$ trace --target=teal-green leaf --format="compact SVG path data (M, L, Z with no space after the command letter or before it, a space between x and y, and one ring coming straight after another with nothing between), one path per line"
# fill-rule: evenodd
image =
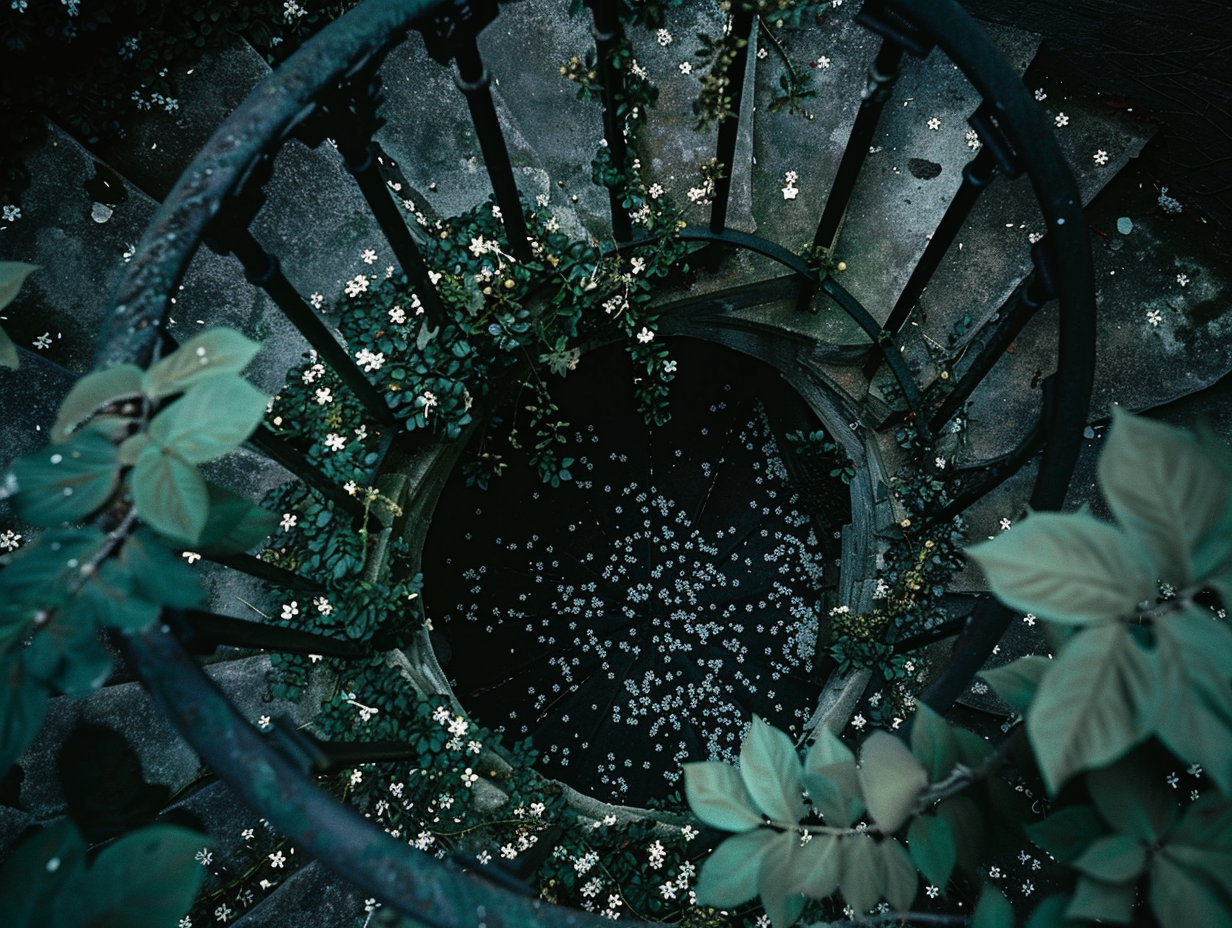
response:
M757 828L728 838L721 843L703 864L696 889L698 903L719 908L743 904L758 894L758 877L763 855L778 833L768 828Z
M1046 785L1053 795L1070 776L1081 770L1103 766L1123 755L1151 733L1158 706L1157 682L1159 674L1152 656L1140 649L1123 624L1112 623L1086 628L1067 641L1042 678L1025 725Z
M1165 777L1173 762L1171 758L1150 745L1146 745L1112 765L1089 772L1087 776L1088 791L1100 815L1114 830L1150 843L1160 840L1171 828L1177 813L1177 792L1167 787Z
M1061 863L1069 864L1076 860L1091 843L1107 833L1107 828L1094 807L1087 805L1077 805L1062 808L1040 821L1026 827L1025 831L1030 840Z
M851 826L865 808L858 780L854 755L833 732L823 725L806 757L803 782L815 807L829 825L846 828Z
M730 831L746 831L762 824L763 819L749 794L739 770L735 767L718 761L683 763L686 799L693 813L703 822L712 827Z
M982 890L975 909L972 928L1014 928L1014 916L1012 906L1001 892L991 885L985 885Z
M175 401L161 410L150 423L148 434L151 441L163 448L173 451L189 463L202 463L220 457L237 448L251 435L264 416L266 397L254 387L236 375L230 374L212 378L196 384Z
M874 907L882 897L884 885L883 861L874 839L868 834L855 834L839 838L839 851L841 860L840 877L840 890L845 901L859 914L864 914Z
M77 428L101 409L119 400L135 398L141 395L143 383L143 371L133 364L122 364L88 374L75 384L61 405L56 421L51 429L51 442L58 443L68 440Z
M800 881L805 861L800 852L800 839L798 833L787 831L778 834L768 843L762 853L758 874L758 890L762 904L772 923L772 928L789 928L800 917L806 899L796 887Z
M52 922L52 912L55 901L83 870L85 865L86 846L70 819L63 819L26 836L13 850L0 873L0 912L4 913L6 928L48 928Z
M889 903L893 911L906 913L910 910L918 888L918 875L908 851L895 839L887 838L877 845L881 858L881 868L883 876L883 887L882 894Z
M1232 847L1232 801L1214 793L1207 793L1187 807L1173 835L1169 836L1171 841L1184 843L1192 846L1226 848Z
M1158 571L1158 578L1183 588L1195 580L1193 553L1220 519L1229 503L1229 482L1218 462L1186 431L1144 417L1134 416L1114 406L1112 426L1097 466L1101 489L1119 524L1148 548Z
M143 595L137 577L121 562L110 560L83 587L73 608L88 618L91 626L113 627L126 631L139 631L150 627L159 617L160 605ZM147 585L159 583L158 578L146 577L143 582Z
M906 821L929 781L927 772L902 741L885 731L874 731L862 745L858 777L869 813L878 827L885 834L892 834Z
M911 750L927 771L931 782L940 781L950 774L959 758L959 748L950 727L941 716L925 703L917 701L911 729Z
M913 818L908 831L908 847L912 861L918 869L930 883L944 890L957 860L957 851L953 833L947 820L933 815L924 814Z
M40 267L22 262L16 262L0 261L0 311L10 304L18 293L22 284L28 275Z
M139 516L154 530L176 542L191 546L198 541L208 517L208 492L204 479L195 467L175 453L151 445L142 452L131 474L132 496Z
M800 880L791 888L811 898L822 899L832 895L838 888L841 870L841 856L839 852L839 838L831 834L816 835L799 849L800 867Z
M1174 858L1166 846L1162 851L1152 856L1149 897L1151 908L1162 928L1194 928L1200 924L1203 928L1232 928L1232 909L1227 899L1209 879L1203 871L1196 870Z
M104 848L83 876L77 882L73 897L65 897L57 908L62 913L71 906L84 914L82 922L88 928L174 928L191 906L206 872L193 856L208 843L203 835L178 826L155 823L128 834Z
M1037 905L1026 924L1026 928L1061 928L1066 925L1064 913L1070 902L1071 897L1067 894L1056 894L1046 898Z
M7 771L13 762L21 755L34 739L42 723L49 697L48 689L42 682L33 678L26 670L19 654L11 654L0 658L0 775Z
M226 555L247 552L259 544L274 531L279 522L277 515L252 503L240 495L210 483L208 487L210 500L209 515L198 546L200 553L212 555ZM328 517L331 512L323 510L322 515Z
M774 821L784 825L793 825L803 818L805 811L801 766L792 742L787 734L766 723L755 714L740 751L740 773L757 809Z
M967 796L957 795L943 800L936 808L935 813L938 818L944 820L949 827L955 847L957 864L974 875L983 858L984 832L983 816L975 802Z
M20 366L20 362L16 347L11 338L0 326L0 367L17 370Z
M993 593L1007 605L1052 621L1075 626L1109 621L1134 612L1139 602L1156 598L1155 571L1141 544L1117 528L1086 515L1042 512L1033 514L993 540L967 548L967 553L982 567Z
M97 528L48 529L32 543L23 547L0 574L0 607L9 607L20 603L24 608L18 611L25 615L32 608L52 609L58 606L68 595L68 584L81 565L88 562L95 554L104 541L104 534Z
M176 554L166 543L146 529L139 529L125 543L120 551L119 562L133 579L136 594L150 603L180 609L197 608L203 603L203 596L197 576L181 556Z
M35 524L48 527L82 520L105 503L118 485L119 471L115 447L105 436L87 430L64 445L45 448L19 459L13 463L12 470L19 487L14 503L19 515L24 519Z
M1132 910L1136 892L1134 883L1115 884L1107 883L1085 876L1080 876L1066 911L1067 918L1128 924L1132 919Z
M1116 834L1099 838L1086 848L1080 856L1072 862L1073 868L1101 882L1117 884L1136 879L1142 873L1147 861L1146 847L1140 839L1126 835Z
M1020 714L1025 716L1043 675L1050 665L1050 659L1041 655L1031 655L994 669L981 671L980 675L993 687L999 697Z
M101 687L111 672L113 664L111 654L100 644L95 626L88 616L84 616L74 607L59 614L55 621L35 635L33 642L23 653L24 662L33 675L40 676L47 682L69 696L86 696Z
M186 342L171 354L155 363L145 375L145 387L151 397L161 398L185 391L205 380L224 374L239 374L259 351L260 345L231 329L215 328L201 332Z

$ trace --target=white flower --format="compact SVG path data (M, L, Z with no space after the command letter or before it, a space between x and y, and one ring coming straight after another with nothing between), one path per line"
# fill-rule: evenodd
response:
M1166 781L1168 785L1175 789L1179 781L1178 775L1174 772L1173 772L1166 776Z
M1069 117L1062 112L1056 115L1055 119L1055 123L1058 128L1067 126L1069 123Z
M999 523L1000 529L1003 530L1008 530L1011 528L1012 524L1011 520L1007 518L1002 518Z
M352 280L347 282L344 289L349 297L355 297L366 291L369 285L369 280L365 275L359 274Z
M1021 619L1029 625L1035 625L1035 616L1029 612L1021 618Z
M472 768L467 767L461 777L464 786L471 788L479 779L478 775L474 773Z
M350 786L355 786L361 783L363 778L362 770L356 769L351 772L349 779Z
M0 534L0 549L7 551L16 550L20 545L20 541L23 536L11 530L7 530L2 534Z
M232 912L225 903L215 908L214 913L218 921L223 922L227 921Z
M662 28L657 31L656 36L658 42L661 46L665 47L671 44L673 40L673 38L667 29Z
M181 555L190 565L201 559L201 555L198 553L190 551L184 551Z
M289 620L293 618L299 614L299 610L297 601L293 601L282 606L282 619Z
M33 344L36 349L40 350L44 350L50 346L52 342L49 332L46 332L35 340Z
M178 924L178 928L192 928L192 921L189 916L185 916L179 920Z
M682 75L687 75L691 74L692 66L690 62L686 61L679 64L679 70Z
M329 615L333 612L333 607L329 600L323 596L319 596L313 602L313 604L321 615Z
M296 526L298 518L295 514L287 513L282 518L280 524L281 530L288 531Z
M260 729L268 729L271 725L271 718L267 715L263 715L258 718L257 724Z
M637 78L644 79L648 76L648 72L633 58L630 65L630 70Z
M663 883L660 887L660 893L664 899L676 899L676 894L675 885L670 881Z
M205 867L208 867L212 861L212 853L208 848L204 848L195 853L195 859Z
M1093 159L1096 164L1102 166L1107 164L1109 159L1108 153L1104 150L1100 149L1094 154Z
M318 405L327 405L333 401L332 391L328 388L320 388L315 391L315 398Z
M1202 768L1200 764L1194 763L1187 769L1187 773L1192 776L1197 777L1201 776L1202 772Z
M982 143L977 132L973 129L967 131L965 136L968 147L972 150L978 150L982 145Z
M13 222L21 219L21 209L14 205L5 205L0 211L0 215L5 222ZM21 10L25 10L25 0L21 0ZM13 8L17 9L16 2Z
M255 837L255 830L251 828L243 830L241 834L241 839L246 841L251 840Z
M1148 323L1152 326L1157 326L1161 323L1163 318L1160 310L1154 309L1148 311L1146 315Z
M666 850L660 841L656 840L648 849L650 867L657 870L661 868L664 862L666 854Z
M471 239L469 249L475 257L479 257L489 250L490 244L481 236Z
M429 415L431 410L439 405L439 401L432 391L425 391L422 395L417 398L417 403L423 407L425 418Z
M1185 287L1188 283L1189 279L1186 274L1177 274L1176 281L1181 287Z
M664 189L660 184L656 183L648 189L648 194L652 199L656 199L663 195Z
M653 340L655 333L647 327L643 327L636 337L639 343L646 344Z
M383 353L379 352L375 353L366 349L362 349L356 353L356 360L361 367L367 372L373 372L380 369L385 362L385 357Z
M666 361L663 366L665 373L671 374L676 372L677 368L677 364L676 360L672 359Z
M700 833L699 831L695 829L690 825L686 825L682 830L682 834L686 841L690 841Z
M500 852L502 857L512 860L517 857L517 851L512 844L506 844L501 847Z
M932 131L937 131L940 127L940 121L938 117L933 117L927 120L927 128Z
M345 447L346 439L342 436L336 433L331 433L326 436L324 444L329 449L335 451L341 451Z
M376 253L372 248L367 248L361 254L361 258L365 263L370 265L376 262L377 257Z
M946 461L944 457L937 456L934 462L935 466L939 469L944 469L946 466Z
M854 728L858 731L862 731L868 721L861 714L856 716L853 719L851 723Z
M645 270L645 259L641 257L634 257L630 261L631 271L635 276Z
M399 306L394 306L389 312L390 321L395 324L401 324L405 323L407 317L405 311Z
M1028 881L1023 883L1021 888L1024 895L1029 896L1034 890L1034 886L1032 882Z
M790 185L781 188L781 191L785 200L794 200L799 193L798 188Z
M826 69L830 68L831 63L829 58L825 56L822 56L817 59L817 65L822 68Z
M268 855L271 868L280 868L284 866L286 859L281 850L280 850Z
M1042 88L1039 88L1034 91L1034 96L1036 100L1041 102L1047 98L1047 94L1045 92Z
M469 728L469 724L464 718L457 716L450 721L448 725L448 729L451 735L458 736L464 736L467 732Z

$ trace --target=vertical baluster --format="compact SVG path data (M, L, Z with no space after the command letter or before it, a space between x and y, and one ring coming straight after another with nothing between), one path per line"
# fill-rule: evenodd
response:
M729 84L732 113L719 121L716 158L721 167L721 172L715 183L714 201L711 209L710 230L717 234L725 230L730 197L731 181L734 168L734 159L739 130L739 122L748 56L748 49L755 17L751 9L745 9L743 4L736 3L736 11L732 15L732 35L745 40L743 45L737 50L727 75Z
M457 68L456 84L465 94L484 158L512 251L516 259L529 261L532 257L524 215L508 152L490 91L490 75L483 63L474 36L469 36L460 42L455 52Z
M371 415L383 425L393 426L397 422L382 394L368 379L328 326L286 278L276 256L270 255L255 239L247 227L230 226L222 230L213 230L213 236L221 242L222 247L233 252L243 265L248 280L263 289L274 301L325 362L329 364L360 400Z
M616 4L607 0L589 3L593 15L592 34L595 40L598 63L597 70L602 89L604 133L612 165L623 179L627 156L627 145L624 131L623 118L618 115L618 99L624 94L624 73L614 65L612 58L619 45L620 27ZM629 212L624 204L626 187L623 181L608 187L614 239L618 244L632 241L633 233Z

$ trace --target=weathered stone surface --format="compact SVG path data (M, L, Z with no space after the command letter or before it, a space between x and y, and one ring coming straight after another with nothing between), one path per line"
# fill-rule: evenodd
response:
M231 923L236 928L297 928L316 925L329 926L333 928L358 928L366 923L368 917L363 892L314 861L297 872L282 884L278 890L241 918Z

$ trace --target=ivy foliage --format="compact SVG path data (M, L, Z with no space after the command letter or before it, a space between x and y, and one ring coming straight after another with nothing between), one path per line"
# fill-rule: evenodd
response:
M0 262L0 310L4 309L16 296L26 277L38 267L22 262ZM0 327L0 366L16 370L19 366L19 360L15 346L8 334Z

